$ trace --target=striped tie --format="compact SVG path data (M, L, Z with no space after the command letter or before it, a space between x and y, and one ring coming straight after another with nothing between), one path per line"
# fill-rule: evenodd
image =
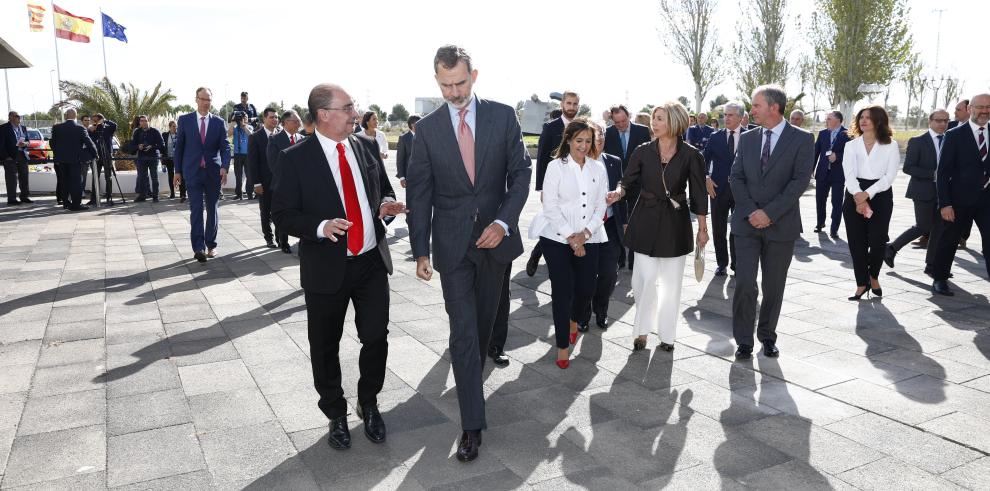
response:
M981 160L985 160L987 156L988 152L986 140L985 136L984 127L980 127L979 132L978 143Z

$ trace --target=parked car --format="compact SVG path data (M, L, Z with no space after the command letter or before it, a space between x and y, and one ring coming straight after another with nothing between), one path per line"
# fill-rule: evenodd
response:
M38 130L42 135L42 136L46 141L51 139L52 129L51 127L39 127Z
M26 139L28 143L28 153L30 159L45 159L49 157L50 146L38 129L32 128L28 128L27 131Z

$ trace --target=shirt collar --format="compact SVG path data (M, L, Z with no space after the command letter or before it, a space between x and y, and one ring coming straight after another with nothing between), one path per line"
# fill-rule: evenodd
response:
M974 133L974 134L978 134L980 126L971 120L969 120L969 123L971 128ZM986 127L988 126L984 125L985 130L984 130L986 133Z
M338 144L342 143L345 147L345 151L350 148L350 143L349 138L345 138L344 140L339 142L325 136L318 131L314 131L317 138L325 150L329 149L333 149L335 151ZM289 135L286 131L286 135L289 136Z
M572 122L562 115L561 115L560 119L561 119L565 127L570 123L570 122Z
M205 118L209 119L210 113L207 113L205 116L197 112L199 111L194 111L195 114L197 119L201 119L205 117Z
M471 99L467 106L468 115L477 115L477 105L476 96L472 93ZM456 125L459 120L460 116L458 115L460 110L448 102L447 101L447 105L450 113L451 119Z
M943 136L938 134L935 131L929 128L928 132L933 139L937 139L939 136Z
M782 119L780 123L774 127L770 129L774 135L779 137L781 135L784 128L787 123L786 119Z

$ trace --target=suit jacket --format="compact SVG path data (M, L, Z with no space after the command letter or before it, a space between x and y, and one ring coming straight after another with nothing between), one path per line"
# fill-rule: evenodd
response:
M216 179L219 184L219 170L229 171L231 151L227 138L225 122L220 117L210 114L208 118L207 134L203 142L200 137L198 112L194 111L178 117L175 150L175 163L176 171L180 172L188 185L194 185L200 182L199 164L204 160L206 173L203 177L212 180Z
M49 143L53 154L53 159L62 164L77 164L95 159L97 155L97 150L85 127L73 119L53 126Z
M336 241L321 239L315 234L322 220L346 217L346 211L325 153L318 139L313 137L280 152L278 159L284 164L279 175L279 191L273 194L272 209L273 220L278 228L288 234L301 238L299 248L301 285L304 290L324 294L333 294L341 288L347 253L346 235ZM385 235L385 226L378 217L378 210L385 200L394 200L395 196L374 141L360 135L350 135L349 141L358 161L374 224L363 224L374 227L377 240L377 247L388 273L392 274L392 263Z
M21 148L17 148L17 140L13 125L9 122L0 125L0 160L14 159L20 153L26 160L28 157L28 151L27 147ZM25 125L20 125L21 135L26 138L27 131Z
M709 176L716 185L716 196L729 192L728 179L731 167L736 155L730 149L728 143L728 132L725 128L711 134L707 147L702 152L704 157L706 172L710 164L711 168ZM734 142L735 149L739 149L739 141ZM742 130L737 137L741 140Z
M93 133L94 142L101 153L100 158L108 158L112 157L113 149L113 138L118 127L114 121L108 119L104 119L102 125L96 129Z
M955 206L976 206L985 192L983 186L990 168L990 158L981 162L976 140L969 124L965 123L946 131L941 156L937 166L936 179L938 207Z
M833 184L844 183L845 181L842 163L845 145L849 140L847 129L843 126L840 126L834 143L831 143L831 137L830 132L827 128L820 131L815 143L815 167L814 175L817 183L822 184L828 183ZM830 150L836 157L835 163L830 163L826 154Z
M603 153L598 157L603 163L607 171L609 183L608 182L608 190L615 190L623 177L622 161L619 157L607 153ZM623 231L623 227L627 222L627 204L625 200L620 200L612 205L613 215L617 229L621 233L618 239L622 242L621 232Z
M697 149L704 151L715 129L707 125L702 126L698 125L693 125L688 128L685 137L688 143Z
M273 189L277 187L281 168L280 155L282 151L292 146L289 136L284 129L269 138L266 151L268 165L271 171L271 183ZM297 134L296 145L304 141Z
M268 158L268 150L269 138L266 128L262 127L249 136L248 145L247 163L249 171L249 175L253 180L252 185L262 184L264 191L270 190L273 178L273 173Z
M406 177L407 165L409 158L412 152L413 142L415 136L413 132L409 131L400 136L397 145L396 163L397 169L396 177L401 179Z
M161 133L156 129L150 127L146 130L137 127L132 134L132 144L136 150L139 143L152 146L151 150L138 150L137 155L137 160L142 161L156 161L167 151Z
M486 226L498 219L509 226L509 233L491 253L495 261L507 264L524 252L517 221L527 199L531 177L531 160L524 145L520 128L514 109L504 104L477 98L475 137L475 184L470 182L462 160L447 103L417 122L417 132L407 174L407 198L410 238L414 257L429 257L431 253L431 234L435 233L438 240L433 241L433 265L438 272L444 273L458 266L470 247L474 247L471 238L476 221Z
M765 234L766 239L773 241L795 241L802 231L799 199L808 186L812 171L814 152L814 142L811 133L786 123L770 156L766 171L762 171L761 158L763 138L763 131L748 131L741 136L737 153L730 173L729 182L735 203L735 209L731 218L732 233L740 236ZM773 222L770 226L761 230L754 228L748 221L750 214L761 208Z
M557 118L544 124L538 141L535 186L535 191L542 191L544 178L548 164L554 159L553 154L559 147L562 139L565 126L562 118Z
M952 129L956 127L960 124L960 122L956 120L952 120L948 122L947 130L948 129Z
M622 159L624 171L628 164L629 158L637 147L651 140L649 127L630 122L629 139L625 153L624 155L618 130L613 126L608 127L605 133L605 141L604 152L610 154L618 156Z
M906 193L906 197L913 200L926 201L935 201L937 196L935 181L935 175L938 164L938 157L935 145L928 131L922 134L909 139L902 171L911 176Z

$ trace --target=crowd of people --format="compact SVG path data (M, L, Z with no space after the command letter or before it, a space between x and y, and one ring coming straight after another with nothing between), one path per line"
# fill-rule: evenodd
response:
M291 253L288 236L299 237L300 277L306 303L313 375L320 408L329 420L328 444L341 451L351 446L338 351L348 305L353 304L360 351L357 407L367 439L380 444L387 434L376 398L384 383L388 344L390 256L385 227L396 215L405 214L417 277L429 282L436 267L449 320L449 344L462 428L455 456L466 463L477 458L486 424L482 371L488 357L499 367L511 363L503 350L507 336L510 266L523 253L522 226L536 242L525 269L533 277L545 257L551 286L557 367L569 369L572 348L594 317L598 329L608 329L608 306L620 268L631 268L635 310L632 351L645 350L650 332L658 333L660 351L674 351L684 269L691 253L709 243L709 214L717 277L736 276L731 311L736 360L751 359L759 341L763 357L779 357L776 332L795 243L803 231L799 199L815 179L816 232L836 239L843 221L856 284L849 301L883 294L879 274L884 263L893 268L896 254L912 240L924 239L933 294L953 295L947 283L956 251L975 221L981 232L990 225L990 162L986 161L990 94L981 94L957 105L954 122L942 108L929 116L929 131L908 141L904 171L912 176L905 195L914 202L916 224L889 243L895 178L902 161L886 110L875 104L859 109L846 129L842 112L831 111L816 138L803 128L805 114L797 109L784 116L788 98L781 87L766 84L753 90L749 111L740 100L724 104L722 128L709 127L706 113L692 115L677 101L654 106L650 113L632 115L624 105L611 106L601 122L577 116L581 96L572 90L563 93L560 114L545 124L537 148L534 180L542 208L530 224L519 224L534 171L513 108L475 95L472 89L478 75L468 52L451 44L438 49L432 67L445 104L427 116L412 115L397 148L397 177L409 204L398 202L383 163L390 153L375 112L360 113L348 92L336 84L319 84L310 91L307 114L266 108L259 115L244 93L230 124L210 112L213 92L205 86L196 90L196 110L171 121L163 134L138 117L130 143L136 153L139 198L158 200L158 163L165 162L171 195L189 199L192 256L201 263L217 256L218 204L233 159L237 198L257 199L267 246ZM117 124L96 113L87 121L70 108L53 131L53 151L62 168L59 200L81 210L82 163L98 158L110 191L110 143ZM4 163L21 161L23 129L12 112L10 124L0 127ZM19 169L12 163L7 175L8 197L14 205Z

